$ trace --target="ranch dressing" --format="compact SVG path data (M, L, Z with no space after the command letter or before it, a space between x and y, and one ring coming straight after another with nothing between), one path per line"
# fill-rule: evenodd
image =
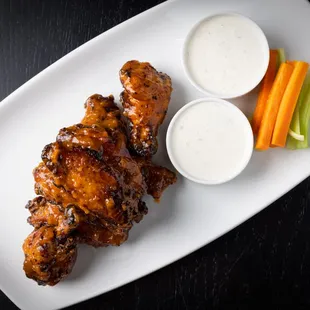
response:
M231 179L241 172L248 162L252 154L253 142L253 135L249 124L245 116L235 107L231 104L219 99L205 99L184 107L175 117L171 123L168 132L167 142L168 152L173 164L180 173L191 179L202 183L213 184L221 183Z
M189 73L192 78L201 88L218 97L226 98L230 98L242 95L256 87L264 75L267 69L269 58L269 50L267 41L261 29L253 22L248 18L235 14L226 14L222 15L216 15L202 21L193 31L189 37L187 42L185 60Z

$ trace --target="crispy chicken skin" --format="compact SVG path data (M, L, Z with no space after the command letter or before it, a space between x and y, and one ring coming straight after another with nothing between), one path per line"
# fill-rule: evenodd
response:
M77 246L76 239L71 236L64 236L58 235L54 227L48 226L43 226L35 230L25 239L23 246L23 250L25 254L24 269L27 276L28 277L35 280L38 284L43 285L48 284L52 286L59 282L63 278L67 276L71 272L75 262L77 254Z
M166 115L172 90L172 86L170 77L163 73L159 72L147 62L141 62L134 60L125 63L120 71L120 80L125 90L121 94L121 102L124 109L123 113L128 122L129 145L138 156L149 157L155 154L158 147L157 136L159 127L162 123Z
M91 213L102 219L106 220L109 226L115 226L116 230L121 225L126 227L134 214L138 211L138 207L139 201L145 193L145 189L142 175L138 166L132 159L120 158L106 162L97 158L92 153L86 150L78 149L70 151L63 149L57 143L51 145L51 154L46 157L51 158L56 153L61 156L61 161L56 164L53 168L55 172L51 172L43 162L34 170L35 186L36 193L45 197L49 200L60 204L65 208L71 205L76 205L87 214Z
M75 262L77 254L77 238L70 233L75 230L80 220L80 218L74 208L70 208L63 210L57 205L49 202L43 197L40 196L29 202L26 207L32 215L28 218L28 222L36 229L28 236L23 245L23 249L25 254L24 269L28 277L34 279L40 284L45 284L54 285L71 272Z
M24 268L27 277L36 280L38 284L43 285L47 284L54 285L71 272L75 262L77 254L77 238L71 234L76 228L80 219L75 209L71 208L64 210L57 205L49 202L43 197L40 196L27 203L26 207L31 214L27 221L36 229L24 240L23 249L25 255Z
M151 160L146 158L140 157L135 156L134 159L138 164L140 168L142 174L147 188L147 194L152 196L154 199L159 201L160 198L167 187L175 183L177 180L175 173L164 167L153 164Z
M34 170L35 192L44 197L38 198L27 206L32 215L28 221L35 227L35 231L26 240L24 244L25 260L24 269L27 275L42 284L54 285L71 271L74 261L70 260L70 270L60 269L56 261L51 256L59 257L63 262L65 254L72 255L71 246L77 243L85 243L95 246L119 245L127 239L129 231L134 221L139 222L147 211L146 205L140 200L146 191L145 183L138 164L131 157L126 146L126 138L120 118L121 114L114 102L113 96L105 97L94 95L86 101L86 113L81 123L61 130L54 143L47 145L42 152L42 162ZM37 243L31 240L39 240L42 235L50 246L43 254L51 258L46 261L49 266L49 276L39 273L41 262L37 257L40 253ZM58 253L58 244L61 248L66 249L66 239L70 240L70 251L62 251ZM68 214L74 214L72 222L68 227Z
M56 234L64 237L70 235L74 236L79 243L85 243L97 247L101 247L111 245L119 245L127 239L128 234L114 234L105 227L98 218L90 214L86 214L81 210L73 205L64 208L60 205L52 203L41 196L39 196L31 201L29 201L26 207L31 214L28 219L28 223L37 229L46 225L55 227Z
M47 200L43 196L39 196L30 201L29 201L26 207L29 211L31 215L27 219L28 223L37 229L43 226L53 226L58 236L66 236L76 229L81 221L82 221L83 215L74 205L72 205L65 209L60 205L58 205Z
M85 103L86 113L81 123L70 127L61 129L54 143L48 144L42 151L42 161L33 171L35 182L35 191L38 196L27 204L27 208L31 214L27 222L34 227L34 231L26 238L23 247L25 255L24 269L27 276L42 285L54 285L70 273L74 265L77 254L77 243L84 243L97 247L112 245L119 245L127 240L129 231L135 222L139 222L147 212L147 208L141 197L147 193L158 199L167 186L176 182L175 175L166 168L158 167L151 163L150 159L132 157L127 148L127 140L125 127L119 109L114 102L113 96L105 97L96 94L90 97Z

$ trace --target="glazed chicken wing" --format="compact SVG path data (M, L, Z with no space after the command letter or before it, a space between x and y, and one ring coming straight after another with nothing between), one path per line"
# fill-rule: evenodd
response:
M34 169L35 187L35 192L45 198L38 198L28 206L31 216L28 221L36 228L33 234L26 239L24 246L26 258L24 267L27 275L41 283L53 285L65 275L70 272L72 267L66 273L64 269L58 278L52 273L45 277L38 273L36 259L40 263L37 243L31 240L47 235L51 250L44 253L46 257L50 254L49 269L54 270L52 256L60 255L63 260L64 251L58 252L58 243L63 249L66 244L66 239L71 240L70 245L77 242L90 244L94 246L119 245L127 239L128 233L134 221L139 222L147 211L146 204L140 200L146 191L145 183L138 164L131 157L126 147L126 139L120 118L121 114L114 101L112 96L106 98L95 94L86 101L86 114L81 124L62 129L57 137L57 141L46 146L42 153L42 162ZM69 218L72 223L67 225ZM68 218L68 214L75 215ZM59 243L60 239L64 244Z
M23 246L23 250L25 254L24 269L27 276L28 277L35 280L39 285L54 285L71 272L75 262L77 254L77 244L76 239L72 236L65 236L59 235L54 227L50 226L43 226L35 230L25 239Z
M29 201L26 207L29 211L31 215L27 219L28 223L37 229L43 226L53 226L58 236L62 237L67 236L76 229L81 221L82 221L83 215L74 205L72 205L65 209L60 205L48 201L45 197L39 196L30 201Z
M172 86L170 77L163 73L159 72L147 62L140 62L133 60L124 64L120 71L120 79L125 90L121 94L121 101L124 108L124 117L128 120L129 144L136 154L145 157L153 156L156 152L158 147L157 139L158 129L165 117L167 112L172 90Z
M77 254L77 243L85 243L95 247L121 244L127 239L127 235L120 235L114 234L101 224L97 218L86 214L72 205L64 209L59 205L49 202L44 197L40 196L28 203L27 207L32 215L27 220L35 229L24 242L23 249L25 254L24 269L28 277L36 280L39 284L44 285L48 284L52 286L56 284L70 273L74 265Z
M62 129L57 137L57 142L46 146L43 151L42 156L43 162L34 170L35 186L36 193L45 197L49 200L61 205L65 208L71 205L75 205L87 214L91 214L99 218L103 224L111 231L117 234L123 234L128 232L132 225L132 221L139 221L147 211L145 205L140 201L146 190L145 184L139 166L131 157L126 147L126 139L121 128L120 113L113 101L113 97L105 98L95 94L86 102L86 114L81 124Z
M177 180L175 173L164 167L159 166L154 164L150 159L142 157L137 157L133 157L139 166L145 182L147 190L147 194L152 196L155 200L159 200L166 188L171 185L175 183Z
M95 94L85 102L86 113L81 123L60 130L55 142L47 145L42 151L42 162L34 169L35 191L38 196L27 204L30 215L27 222L34 227L34 231L27 237L23 245L25 255L24 270L27 276L42 285L54 285L70 273L76 260L78 243L85 243L95 247L121 244L127 240L129 231L135 222L140 222L148 210L141 198L147 193L159 200L165 188L176 181L175 174L167 169L153 164L151 158L133 157L126 146L132 145L138 153L150 155L157 149L156 138L158 127L163 120L171 92L171 83L169 78L150 67L149 77L145 79L153 93L152 99L148 99L147 91L140 93L139 98L148 101L152 108L139 111L144 115L148 125L144 128L143 122L135 123L140 133L150 132L149 136L135 136L142 141L142 149L138 144L138 140L133 140L132 134L128 143L126 126L122 119L120 110L114 102L113 96L105 97ZM160 101L158 107L153 104L154 100ZM158 91L158 99L154 97ZM151 65L147 64L144 69Z
M80 219L74 207L64 210L59 206L49 202L43 197L40 196L29 202L26 207L32 215L27 220L35 229L27 238L24 242L23 249L25 254L24 269L27 276L37 281L38 284L45 285L45 284L54 285L71 272L75 262L77 254L77 239L72 233L76 228Z
M120 235L114 234L105 227L98 218L91 214L87 214L73 205L64 208L58 204L52 203L41 196L39 196L31 201L29 201L26 207L31 214L28 219L28 223L32 225L34 228L38 229L44 226L53 226L58 236L66 237L70 235L75 237L79 243L85 243L97 247L101 247L111 245L119 245L127 239L127 234Z

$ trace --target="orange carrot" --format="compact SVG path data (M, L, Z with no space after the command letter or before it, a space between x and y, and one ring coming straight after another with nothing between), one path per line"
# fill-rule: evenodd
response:
M255 110L253 115L252 126L253 132L255 135L258 133L267 100L274 81L276 75L277 65L278 51L276 50L270 50L270 58L268 68L264 77L261 84L261 88L259 94Z
M297 61L294 64L294 69L286 89L281 102L278 113L274 130L272 140L272 145L283 147L285 146L289 128L296 105L302 86L309 68L309 64L305 62Z
M259 131L257 139L255 148L258 150L266 150L269 148L271 141L274 128L276 121L279 108L282 99L291 76L294 69L294 66L286 63L282 63L277 74L268 98L264 112Z

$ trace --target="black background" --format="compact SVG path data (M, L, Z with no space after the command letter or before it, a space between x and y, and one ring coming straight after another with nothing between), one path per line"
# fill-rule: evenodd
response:
M68 309L196 309L256 309L270 305L274 309L282 309L286 306L292 309L308 309L310 305L310 196L309 192L310 180L308 179L256 216L219 239L177 262L141 279L108 293L77 305L73 306ZM1 0L0 5L0 101L33 76L75 48L99 34L127 19L161 2L160 0L47 0ZM4 294L0 292L0 309L17 309Z

